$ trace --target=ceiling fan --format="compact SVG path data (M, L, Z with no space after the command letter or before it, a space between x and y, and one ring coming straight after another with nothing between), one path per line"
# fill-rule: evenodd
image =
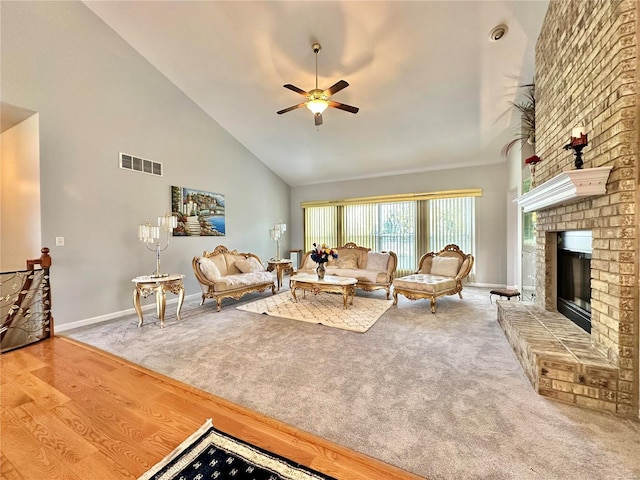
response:
M284 109L277 112L277 114L283 114L288 112L305 106L313 113L316 126L322 125L322 113L329 107L335 108L355 114L359 111L359 108L331 100L328 98L350 85L342 79L329 88L323 91L318 88L318 78L317 55L321 48L320 43L313 43L312 48L316 56L316 88L308 92L290 84L285 84L284 87L306 97L307 101Z

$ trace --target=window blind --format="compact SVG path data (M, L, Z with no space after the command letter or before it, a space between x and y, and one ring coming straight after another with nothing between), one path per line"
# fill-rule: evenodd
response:
M310 251L313 247L313 243L320 245L324 243L332 247L338 246L338 237L337 232L338 227L336 207L326 206L328 207L317 207L305 208L304 213L304 245L305 251Z
M331 202L306 202L302 204L304 211L305 250L310 250L313 243L325 243L333 247L341 246L349 242L378 251L393 251L398 257L396 277L406 275L415 271L420 256L427 252L440 250L449 244L457 244L463 252L475 255L475 197L479 195L479 190L441 192L437 194L417 194L397 196L372 197Z

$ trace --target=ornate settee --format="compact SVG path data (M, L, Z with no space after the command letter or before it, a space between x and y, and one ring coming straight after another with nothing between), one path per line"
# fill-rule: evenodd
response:
M332 248L338 255L337 259L330 258L326 266L326 274L331 275L356 278L358 281L355 287L367 291L372 291L378 289L385 289L389 299L390 294L390 288L397 266L397 255L393 252L372 252L369 248L357 246L355 243L349 242L342 247ZM311 258L311 252L306 252L301 261L301 266L298 270L299 273L314 273L317 265Z
M393 280L393 290L394 304L396 306L399 293L411 300L422 299L431 299L431 312L436 314L436 299L442 296L458 294L462 298L461 292L463 288L462 283L463 279L468 276L472 268L474 260L472 255L463 253L457 245L450 244L440 251L427 253L420 258L417 271L413 274Z
M195 275L202 289L202 305L206 298L212 298L216 300L218 312L221 308L221 302L223 298L233 298L237 300L247 293L257 291L261 292L270 287L274 295L276 290L272 273L266 271L259 257L251 253L239 253L235 250L229 251L225 246L219 245L211 252L205 251L202 256L197 256L193 258L192 264Z

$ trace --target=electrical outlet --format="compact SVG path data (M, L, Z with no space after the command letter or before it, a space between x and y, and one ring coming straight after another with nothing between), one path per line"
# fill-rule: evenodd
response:
M64 237L56 237L56 246L65 246Z

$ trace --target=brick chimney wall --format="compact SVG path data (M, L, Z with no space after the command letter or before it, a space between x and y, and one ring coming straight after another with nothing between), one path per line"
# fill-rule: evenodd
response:
M640 3L632 0L551 0L536 48L536 154L542 158L535 171L535 187L563 172L575 168L573 151L562 149L569 141L572 128L584 124L590 143L583 151L584 168L613 166L605 195L539 211L537 217L536 303L548 310L556 310L555 275L556 231L592 229L593 247L591 267L592 344L619 369L618 414L639 417L639 287L638 283L639 229L637 212L639 203L638 170L640 107L638 100L639 74L638 46L640 39L637 23L640 11Z

